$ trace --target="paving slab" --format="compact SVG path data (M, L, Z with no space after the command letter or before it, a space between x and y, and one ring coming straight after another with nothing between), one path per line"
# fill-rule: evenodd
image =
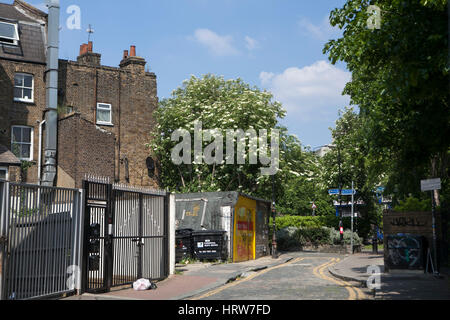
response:
M135 291L131 288L127 288L120 290L114 290L106 294L100 294L96 295L88 294L68 298L65 300L170 300L185 300L191 297L204 293L222 286L239 277L268 268L285 263L293 259L298 254L292 253L282 254L276 260L269 257L264 257L257 260L238 263L213 264L209 263L203 264L191 264L177 268L178 273L161 282L157 283L158 288L156 290L142 291Z
M334 276L340 279L359 282L362 287L367 287L367 281L371 275L368 272L368 268L372 266L376 266L380 269L381 289L376 291L376 295L377 299L386 300L450 300L450 279L447 273L438 278L430 274L424 274L423 271L400 271L385 273L383 253L379 255L368 253L362 253L360 254L350 255L334 266L329 268L330 273Z

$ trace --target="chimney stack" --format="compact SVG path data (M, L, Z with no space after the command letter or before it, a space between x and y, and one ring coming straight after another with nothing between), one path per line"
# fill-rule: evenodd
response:
M131 44L129 53L128 50L124 50L124 55L123 59L120 63L120 68L126 70L136 73L145 73L145 67L146 63L145 59L140 57L136 56L136 46Z
M77 59L77 62L81 64L95 66L100 66L101 64L101 55L93 52L93 43L94 42L90 41L86 44L85 43L80 46L80 54Z

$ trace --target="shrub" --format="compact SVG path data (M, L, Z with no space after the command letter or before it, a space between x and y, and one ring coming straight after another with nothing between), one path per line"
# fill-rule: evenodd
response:
M321 227L323 228L302 228L298 229L296 236L296 237L298 241L303 243L303 245L306 244L310 244L316 246L330 244L330 235L329 231L325 228Z
M416 198L412 197L410 197L403 201L400 201L398 205L394 208L394 211L401 212L422 212L431 211L431 200L420 200Z
M277 231L276 236L277 234L277 241L278 249L282 251L288 251L294 249L300 249L298 248L302 246L301 245L297 239L296 236L298 229L299 228L293 227L288 227Z

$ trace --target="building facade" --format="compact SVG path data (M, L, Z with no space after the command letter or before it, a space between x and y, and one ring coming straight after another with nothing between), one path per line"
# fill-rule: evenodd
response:
M46 87L44 79L46 64L45 46L47 25L46 14L21 1L15 1L13 5L5 4L0 4L0 143L14 153L18 159L24 163L22 173L26 181L37 182L38 178L37 166L39 154L38 148L39 142L39 123L43 117L46 106ZM21 179L20 175L17 170L13 170L13 163L4 163L2 167L7 173L9 180L17 181Z
M156 75L145 70L146 62L144 58L136 56L136 46L131 46L130 51L125 50L119 67L110 67L101 65L101 54L93 52L93 42L81 45L77 61L59 60L58 81L58 120L57 186L80 188L83 178L87 175L93 175L107 177L112 181L138 186L157 187L155 162L151 156L151 151L146 146L151 140L150 134L155 124L153 113L158 104ZM0 145L4 146L20 160L22 169L21 177L5 163L1 167L10 180L35 184L39 183L42 170L42 149L45 129L46 95L46 85L45 81L46 65L47 14L20 0L15 0L13 4L0 4ZM10 165L17 167L17 161Z

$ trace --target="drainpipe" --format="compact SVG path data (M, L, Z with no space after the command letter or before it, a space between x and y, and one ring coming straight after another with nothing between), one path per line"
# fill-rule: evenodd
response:
M39 123L39 148L38 167L38 182L40 186L42 183L41 179L42 173L42 136L43 126L46 122L44 119L43 121Z
M47 0L48 12L48 40L47 49L46 88L46 95L47 107L45 119L46 123L44 161L44 170L42 182L42 185L47 186L54 186L56 174L57 144L57 122L58 118L57 111L58 89L59 39L59 27L60 5L59 0Z

